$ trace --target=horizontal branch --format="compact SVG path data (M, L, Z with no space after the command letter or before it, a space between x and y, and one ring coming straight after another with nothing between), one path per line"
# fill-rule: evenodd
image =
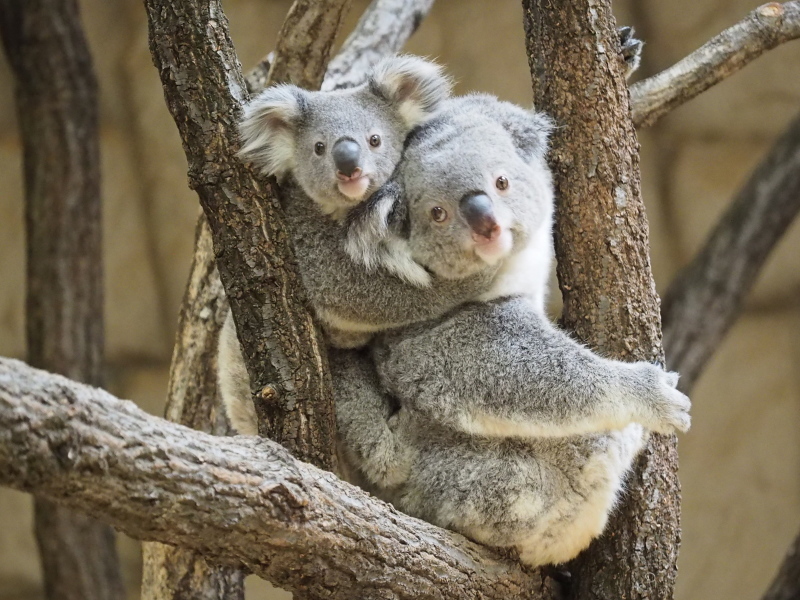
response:
M755 283L765 261L800 211L800 116L798 116L761 162L719 221L701 250L693 260L678 276L669 288L662 303L663 338L668 368L682 373L681 386L685 391L691 389L706 363L738 315L742 302Z
M541 599L544 589L541 577L460 536L405 515L329 473L296 460L280 444L254 437L218 438L148 415L129 402L118 400L106 392L41 371L11 359L0 359L0 484L40 495L85 511L136 538L180 545L227 564L242 564L274 584L307 597L346 600L355 598L410 599Z
M663 116L736 72L769 50L783 43L800 37L800 1L792 1L781 4L774 2L763 5L751 12L745 19L714 37L699 49L666 70L631 86L631 107L634 124L638 127L650 126Z

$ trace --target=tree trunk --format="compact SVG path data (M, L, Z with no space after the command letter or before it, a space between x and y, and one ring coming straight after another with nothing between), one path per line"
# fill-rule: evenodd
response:
M0 25L5 49L15 75L17 108L24 154L27 250L27 290L26 325L29 361L35 365L96 386L102 384L103 352L103 315L100 190L97 89L90 53L82 29L75 0L4 0L0 14ZM41 557L46 595L52 600L110 600L124 597L113 531L106 526L43 499L35 499L35 531Z
M187 288L182 304L177 337L172 359L165 415L168 420L215 435L227 435L231 433L217 397L216 366L217 337L226 316L227 306L219 277L214 266L212 241L206 220L201 217L198 222L195 240L195 254ZM195 550L151 542L143 544L142 600L244 600L244 571L236 568L210 564Z
M658 300L650 268L647 222L640 192L638 146L631 119L616 30L608 0L523 0L528 53L533 82L535 105L555 117L556 125L550 156L557 192L555 241L559 283L564 301L563 323L583 341L605 355L619 359L663 361ZM675 578L679 533L679 490L675 439L654 436L636 465L629 488L603 536L569 566L574 577L569 596L584 599L671 598Z

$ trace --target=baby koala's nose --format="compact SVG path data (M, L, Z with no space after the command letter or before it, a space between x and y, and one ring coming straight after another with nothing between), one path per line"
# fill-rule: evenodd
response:
M352 139L340 138L334 145L332 153L337 172L347 177L351 177L355 175L357 170L361 171L359 166L361 149L358 143Z
M497 237L500 233L500 228L495 215L492 200L485 194L477 192L465 195L460 201L460 212L469 225L473 232L473 237L479 236L479 238L489 241Z

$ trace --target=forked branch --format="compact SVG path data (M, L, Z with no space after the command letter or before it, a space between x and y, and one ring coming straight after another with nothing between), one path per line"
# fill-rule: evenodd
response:
M666 70L631 86L631 107L634 124L638 127L650 126L663 116L739 70L769 50L783 43L800 37L800 1L792 1L781 4L774 2L763 5L751 12L745 19L714 37L699 49Z

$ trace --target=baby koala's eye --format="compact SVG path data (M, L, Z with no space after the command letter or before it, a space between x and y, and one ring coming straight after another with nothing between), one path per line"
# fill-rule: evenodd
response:
M373 134L369 139L369 143L371 147L376 148L380 146L381 144L381 138L378 134Z
M509 183L508 179L504 176L499 176L496 180L496 185L497 189L501 190L505 190L509 188Z
M447 211L441 207L436 206L431 209L431 217L435 222L440 223L444 222L448 217Z
M325 144L322 142L317 142L315 145L315 154L319 156L321 156L325 151Z

